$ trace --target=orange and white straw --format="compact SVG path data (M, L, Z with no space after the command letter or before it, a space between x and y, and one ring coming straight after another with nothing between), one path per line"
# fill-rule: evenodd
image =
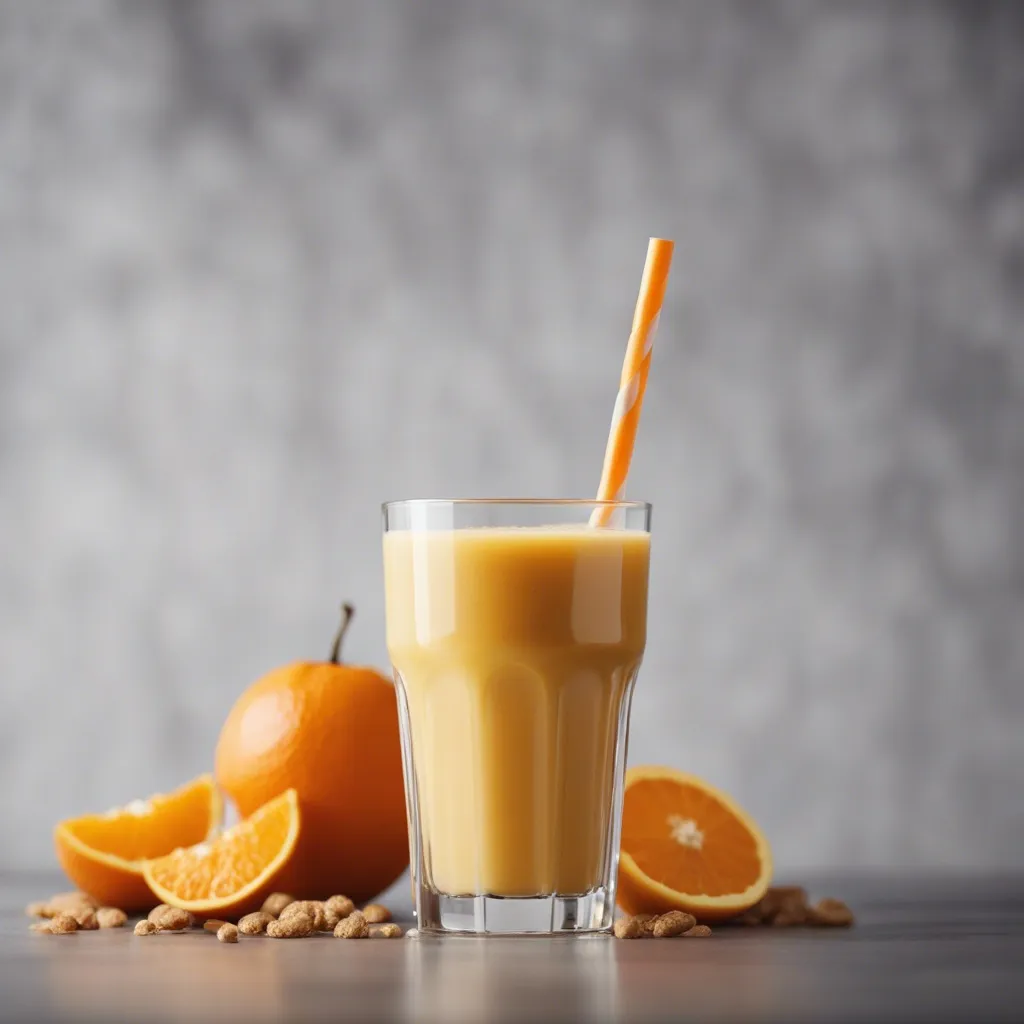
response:
M632 456L651 359L651 355L669 274L674 244L671 240L652 238L649 242L645 266L620 380L620 387L616 398L597 499L601 501L618 501L624 499L626 481ZM611 513L607 507L598 507L591 517L591 525L606 525Z

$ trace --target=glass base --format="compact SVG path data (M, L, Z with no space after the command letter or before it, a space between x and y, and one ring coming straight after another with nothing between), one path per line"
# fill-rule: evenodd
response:
M493 895L461 896L444 895L425 888L420 891L417 926L420 932L473 935L530 935L581 934L605 931L611 927L614 915L614 900L608 889L600 888L578 895L545 895L530 897L505 897Z

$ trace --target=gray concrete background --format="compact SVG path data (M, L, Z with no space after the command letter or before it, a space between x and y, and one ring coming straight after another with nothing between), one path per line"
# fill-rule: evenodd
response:
M1024 4L1010 3L574 3L32 2L0 4L0 862L49 864L52 821L170 786L209 767L220 721L243 686L278 662L325 653L342 596L359 604L348 655L385 665L378 502L391 496L592 494L648 234L674 236L679 244L629 491L656 504L649 651L635 700L631 760L667 762L701 773L735 793L767 828L781 866L1024 866Z

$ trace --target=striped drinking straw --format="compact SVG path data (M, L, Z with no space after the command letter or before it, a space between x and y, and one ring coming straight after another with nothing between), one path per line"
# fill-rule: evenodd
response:
M671 240L651 238L622 371L619 390L616 398L597 499L601 501L618 501L624 498L626 480L632 456L651 359L651 354L667 283L674 245ZM591 517L591 525L606 525L611 514L607 507L597 507Z

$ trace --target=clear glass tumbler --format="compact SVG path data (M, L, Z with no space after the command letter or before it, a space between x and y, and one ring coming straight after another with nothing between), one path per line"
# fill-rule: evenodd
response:
M644 503L525 499L521 500L416 500L387 503L383 510L387 643L395 674L401 724L414 894L419 928L426 931L514 934L599 931L609 928L613 918L630 698L645 647L650 546L650 506Z

